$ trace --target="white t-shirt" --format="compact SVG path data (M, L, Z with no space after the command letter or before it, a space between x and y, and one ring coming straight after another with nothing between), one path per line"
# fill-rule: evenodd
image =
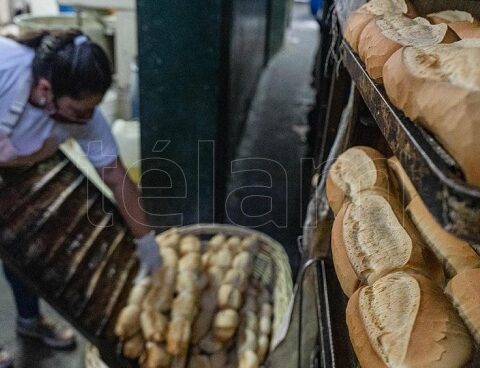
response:
M118 155L117 147L109 126L100 110L96 108L92 119L84 125L59 123L55 121L42 109L34 107L28 101L32 85L31 66L34 55L34 50L0 36L0 133L7 134L18 156L24 156L29 155L37 151L42 147L45 140L53 136L59 144L70 138L74 138L82 148L90 162L97 168L108 166Z

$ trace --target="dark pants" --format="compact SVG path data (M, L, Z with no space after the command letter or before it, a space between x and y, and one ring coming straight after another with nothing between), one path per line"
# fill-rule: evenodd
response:
M11 287L14 297L17 310L18 317L26 319L30 319L35 318L39 316L39 299L35 293L29 288L10 271L8 267L4 263L3 267L5 275Z

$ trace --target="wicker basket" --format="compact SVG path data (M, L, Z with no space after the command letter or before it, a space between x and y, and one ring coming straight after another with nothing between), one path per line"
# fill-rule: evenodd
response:
M293 291L293 287L291 273L288 258L282 246L270 237L260 232L245 228L231 225L215 224L200 224L182 227L178 229L179 235L195 235L202 240L202 245L206 246L209 239L215 235L220 233L229 236L234 236L245 237L251 235L255 235L259 239L260 245L260 249L255 258L253 275L260 280L263 284L270 288L273 294L273 301L274 317L272 328L271 351L275 348L275 342L281 340L275 337L280 331L280 327L284 316L288 311L289 305ZM108 368L101 360L98 350L94 347L90 345L86 347L85 368Z

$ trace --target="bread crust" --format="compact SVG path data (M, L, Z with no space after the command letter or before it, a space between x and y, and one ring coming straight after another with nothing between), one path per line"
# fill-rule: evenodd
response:
M349 297L358 289L360 282L348 258L343 241L343 227L342 220L348 204L344 204L334 222L331 237L331 245L332 255L335 271L336 274L342 289L346 296Z
M392 174L391 176L394 180L395 191L398 195L404 207L408 206L412 199L418 196L418 194L414 186L397 157L393 156L387 160L388 166Z
M471 90L455 85L444 79L434 78L428 76L420 77L413 74L404 60L406 50L413 49L408 47L397 51L386 63L383 70L383 77L387 94L394 105L405 113L407 117L421 125L432 133L449 153L453 156L462 168L465 174L467 182L479 186L480 182L480 166L477 161L480 156L480 146L478 142L480 135L480 126L478 119L480 115L480 90ZM428 50L416 48L420 57L428 62L432 61L432 72L439 62L438 57L433 54L430 58ZM456 47L457 43L441 47ZM453 48L451 52L457 52Z
M424 276L414 273L409 273L410 277L414 278L418 284L420 292L419 305L414 319L414 323L410 334L406 352L401 366L406 368L411 367L426 367L445 368L462 367L469 362L472 356L473 347L471 339L464 325L443 293L441 289ZM373 349L371 338L366 329L360 310L360 298L361 288L354 293L348 303L347 310L347 324L353 347L362 367L384 367L388 366L382 357ZM395 284L389 286L395 287Z

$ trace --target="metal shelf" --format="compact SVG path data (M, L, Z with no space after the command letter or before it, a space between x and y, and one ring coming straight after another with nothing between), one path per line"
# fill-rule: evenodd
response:
M344 40L342 44L343 63L351 76L383 135L386 139L392 151L398 158L408 174L419 194L433 215L443 227L457 236L469 241L476 250L480 252L480 189L466 184L462 177L461 171L455 162L428 132L412 122L391 104L382 85L376 84L368 75L362 62Z

